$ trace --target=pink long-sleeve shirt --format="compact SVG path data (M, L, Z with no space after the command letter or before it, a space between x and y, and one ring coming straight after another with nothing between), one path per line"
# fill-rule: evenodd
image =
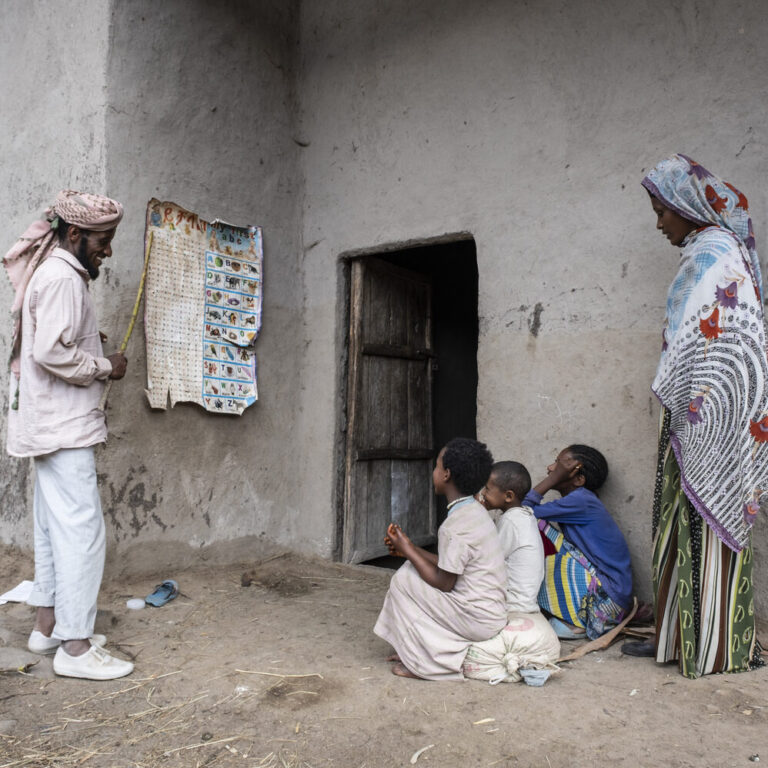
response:
M111 363L104 357L86 271L72 254L57 247L34 273L27 288L22 309L22 338L20 356L20 379L10 375L10 404L14 402L18 383L18 409L9 408L7 448L9 454L20 457L45 455L63 448L87 447L107 440L107 430L104 414L98 407L104 384L112 369Z

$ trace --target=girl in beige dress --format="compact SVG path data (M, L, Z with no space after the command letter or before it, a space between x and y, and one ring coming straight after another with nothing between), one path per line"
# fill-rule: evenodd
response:
M439 453L433 475L435 494L446 496L448 503L448 517L438 530L438 555L414 545L397 524L390 524L385 540L391 552L409 560L394 575L373 632L392 645L396 653L388 659L397 663L391 668L395 675L435 680L463 679L461 667L469 645L495 636L506 624L505 562L496 528L486 509L473 498L489 477L493 460L485 445L470 439L458 438L449 442Z

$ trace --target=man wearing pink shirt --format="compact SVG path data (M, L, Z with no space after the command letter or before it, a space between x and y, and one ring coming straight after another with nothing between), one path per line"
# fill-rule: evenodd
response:
M60 193L44 220L33 224L3 259L16 292L12 313L15 320L7 449L12 456L35 458L34 528L35 582L29 604L37 607L36 621L27 646L35 653L55 653L53 668L58 675L95 679L113 679L132 673L133 664L110 655L103 647L107 639L93 633L105 554L105 530L95 471L94 446L107 440L107 427L99 403L106 379L122 379L126 370L126 359L120 352L105 357L88 284L97 278L103 260L112 256L111 243L124 209L111 199L67 190Z

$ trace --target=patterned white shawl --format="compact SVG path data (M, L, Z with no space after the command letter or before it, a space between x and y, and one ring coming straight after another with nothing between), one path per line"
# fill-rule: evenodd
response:
M738 552L748 543L750 530L755 521L761 499L768 489L768 372L759 267L745 196L684 156L677 155L657 165L642 183L662 204L702 226L683 240L679 272L669 289L663 350L652 389L670 414L670 438L680 467L683 490L698 512L727 546ZM745 243L738 230L750 240Z

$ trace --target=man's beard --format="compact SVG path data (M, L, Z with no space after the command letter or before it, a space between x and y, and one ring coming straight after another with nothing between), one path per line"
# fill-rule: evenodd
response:
M90 263L87 258L87 241L85 237L83 237L80 242L77 252L75 256L80 264L85 268L88 273L91 280L95 280L99 275L100 272L98 267Z

